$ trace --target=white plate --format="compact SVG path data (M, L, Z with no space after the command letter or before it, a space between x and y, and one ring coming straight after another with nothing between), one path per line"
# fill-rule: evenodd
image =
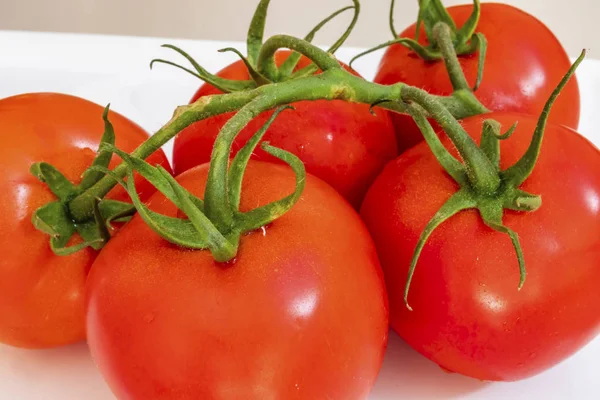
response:
M216 53L217 49L233 45L243 49L243 45L235 43L104 36L11 32L0 31L0 97L33 91L57 91L78 95L103 105L110 102L113 108L137 122L149 131L155 131L170 118L176 104L185 104L198 86L197 79L165 66L157 66L155 71L149 71L148 62L155 57L178 58L159 45L163 43L177 44L195 56L210 71L216 71L234 59L233 55ZM485 383L457 375L448 374L415 352L392 333L383 369L370 400L470 399L495 400L575 399L579 400L600 399L600 338L593 342L574 356L546 373L518 383ZM83 343L65 348L42 351L24 351L0 345L0 400L110 400L114 399L95 368ZM579 131L599 146L600 106L600 62L587 60L578 71L582 96L582 116ZM380 52L357 62L356 68L368 79L374 75ZM341 49L338 55L343 61L358 53L358 49Z

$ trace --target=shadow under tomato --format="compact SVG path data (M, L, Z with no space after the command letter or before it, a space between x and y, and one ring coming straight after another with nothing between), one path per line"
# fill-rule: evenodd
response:
M390 331L389 343L380 375L371 396L375 400L401 399L420 400L424 399L431 400L447 400L478 391L487 386L490 382L483 382L457 374L445 372L437 365L415 351L394 332Z

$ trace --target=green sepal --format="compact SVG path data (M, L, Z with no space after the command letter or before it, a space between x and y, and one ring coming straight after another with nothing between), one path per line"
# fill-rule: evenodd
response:
M256 9L249 27L247 38L247 46L248 60L255 67L263 43L263 39L265 30L266 20L270 0L261 0Z
M412 311L408 301L409 291L419 258L424 247L433 232L443 223L461 211L476 207L477 203L472 198L471 193L463 189L457 192L448 200L442 206L428 223L421 234L413 254L406 281L404 293L404 299L406 307Z
M111 224L114 220L114 222L125 222L129 221L136 211L135 207L130 203L124 202L108 199L104 199L98 203L98 206L102 217L108 229L112 229Z
M75 223L69 212L68 202L88 189L103 178L112 157L112 153L99 150L91 166L83 173L81 183L77 186L72 183L55 167L45 162L35 163L30 168L30 172L49 188L58 199L39 208L32 214L32 224L40 231L50 236L50 247L55 254L63 256L72 254L86 247L91 247L96 250L100 250L110 238L110 222L115 220L126 221L133 215L135 209L131 204L113 200L94 199L93 208L93 219ZM100 148L107 146L114 146L115 138L114 129L108 118L109 106L104 109L102 117L104 121L105 127L100 143ZM67 245L70 240L75 233L80 235L82 242L72 246Z
M450 28L450 37L458 55L466 55L474 53L479 48L470 43L474 38L476 34L476 30L480 20L481 10L480 0L473 0L473 10L465 23L459 29L443 4L441 0L419 0L420 6L416 29L416 40L419 39L420 28L421 24L424 26L425 32L432 49L437 48L437 41L435 33L435 26L440 23L444 24Z
M539 118L532 140L525 154L512 166L502 172L502 176L511 184L517 186L521 185L531 174L537 162L541 148L544 135L545 128L547 124L550 111L553 105L564 88L570 80L578 67L584 59L586 55L586 50L584 49L554 90L546 103Z
M59 201L55 201L42 206L33 213L32 220L34 227L44 233L50 235L50 248L56 255L65 256L75 253L88 246L98 249L101 245L103 240L97 236L93 235L88 227L82 227L73 223L68 214L66 204ZM72 236L77 232L81 234L80 229L86 229L86 235L81 235L83 242L72 246L67 245Z
M331 19L347 9L354 8L354 14L353 18L351 22L340 38L327 50L327 53L334 54L345 42L353 30L358 20L360 13L361 8L359 0L353 0L353 5L352 7L339 10L333 14L321 23L322 24L326 23ZM311 64L305 67L291 75L288 79L296 79L312 75L319 70L315 63L311 63Z
M480 148L487 157L496 168L498 172L500 169L500 141L510 138L515 131L519 122L515 122L506 133L502 134L501 131L501 125L496 120L488 119L483 121L482 135L480 143Z
M193 249L203 249L207 248L208 244L202 240L201 234L196 230L191 221L184 219L173 217L164 216L149 209L141 200L135 189L134 178L132 166L133 164L129 162L127 174L128 179L127 182L115 175L113 171L105 170L104 172L115 180L126 190L130 197L141 218L145 221L148 226L164 239L181 246ZM159 173L157 169L155 174L150 175L146 178L150 183L154 184L154 177Z
M172 188L169 182L161 172L156 168L152 166L144 160L136 157L134 157L112 145L103 145L101 149L102 151L113 152L123 159L127 164L155 187L159 191L163 194L178 207L182 206L180 205L178 197ZM192 200L202 211L204 208L204 201L190 194ZM101 169L106 173L107 169Z
M471 54L477 51L478 53L478 67L476 81L472 89L473 91L477 91L482 83L485 63L485 61L487 54L487 47L488 45L486 37L480 33L475 33L472 38L469 44L471 50L466 50L463 54Z
M520 277L518 286L518 290L521 290L526 280L526 267L522 247L517 233L503 224L502 220L503 214L503 209L500 207L479 207L480 214L485 224L491 228L501 233L508 235L511 241L516 254L519 267L519 271Z
M480 0L473 0L473 10L470 16L460 29L456 33L455 38L456 48L460 49L467 45L468 43L473 37L479 23L481 12ZM459 51L458 52L460 54L464 54Z
M398 44L408 48L412 50L420 56L424 61L433 61L441 59L442 57L441 53L435 49L421 45L418 41L408 38L396 38L366 50L358 54L351 59L348 66L352 67L353 63L360 58L379 50Z
M283 62L279 68L279 76L278 74L280 80L285 80L292 74L302 56L299 52L292 52L292 54ZM352 9L356 10L356 6L348 6L338 10L330 15L313 28L303 39L308 42L312 42L317 32L324 26L333 19L344 12ZM328 51L333 53L337 50L332 47Z
M99 243L97 242L82 242L71 246L67 246L55 238L50 238L50 247L54 254L60 256L68 256L76 253L88 247L93 247Z
M32 216L32 223L36 229L54 238L59 238L66 243L75 232L75 228L67 213L64 203L57 201L53 201L37 209Z
M102 117L105 125L104 132L100 142L100 147L103 144L108 144L115 145L115 136L114 129L108 118L110 104L105 107ZM82 180L78 186L78 190L82 192L90 188L105 175L97 170L87 169L82 176ZM91 166L99 166L108 168L112 157L112 153L104 152L99 151L96 156Z
M92 247L95 250L99 250L107 243L110 238L110 234L105 235L106 230L106 226L103 224L99 224L95 221L91 221L89 222L76 224L75 226L78 234L83 239L86 246Z
M438 22L442 22L448 25L451 29L454 36L456 33L456 26L454 21L440 0L419 0L419 12L417 24L416 38L418 41L421 23L423 26L430 44L435 42L433 32L434 27Z
M242 53L238 50L232 47L229 47L218 50L218 52L224 53L225 52L232 52L238 56L242 61L245 65L251 78L256 84L256 86L262 86L271 83L271 80L257 71L256 69Z
M170 65L185 71L216 88L224 93L230 93L244 91L256 88L256 83L252 80L234 80L226 79L210 73L197 62L187 53L174 45L166 44L162 46L162 47L174 50L188 60L195 70L195 72L174 62L162 59L155 59L151 61L150 68L152 68L155 63L160 63Z
M294 109L291 105L278 108L269 119L248 141L243 148L239 150L230 164L228 175L229 175L229 197L231 206L235 211L239 211L239 207L243 177L245 170L254 150L262 139L268 129L280 113L287 109Z
M258 229L263 226L267 225L279 218L289 211L299 200L305 187L306 181L306 171L303 163L298 157L289 152L269 145L265 141L261 146L264 151L273 156L283 161L291 167L296 177L296 185L293 193L279 200L262 207L243 213L236 214L239 229L242 233Z
M45 162L34 163L30 168L30 172L35 176L43 183L45 183L55 196L59 198L60 200L65 201L69 200L73 195L77 194L77 188L57 169L53 166Z

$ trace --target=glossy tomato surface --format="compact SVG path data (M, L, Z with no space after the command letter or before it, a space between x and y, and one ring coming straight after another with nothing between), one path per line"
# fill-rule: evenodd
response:
M300 200L291 211L265 228L242 237L240 249L234 263L216 264L209 251L182 249L160 238L137 216L116 235L103 250L92 267L87 290L87 318L88 340L93 357L116 396L119 400L302 399L367 399L381 365L388 335L388 309L383 278L373 242L358 215L331 187L309 175L306 188ZM241 207L244 211L284 197L293 191L295 178L288 166L251 161L244 179ZM202 196L208 169L206 165L187 171L176 179L197 196ZM161 193L150 198L150 208L165 215L176 216L178 211Z
M369 105L348 103L340 100L330 101L305 101L293 103L295 110L289 110L279 116L271 126L264 139L274 146L291 152L300 157L305 164L308 172L326 181L347 199L354 207L359 207L367 189L386 163L397 155L394 130L388 111L376 109L376 115L371 114ZM234 113L227 113L198 122L181 132L176 138L174 144L173 162L175 173L178 174L194 166L209 162L215 138L225 123L232 117ZM234 153L269 119L273 112L266 112L254 119L240 134L235 141L233 149ZM240 60L232 64L218 73L221 77L236 80L249 80L248 70ZM215 88L205 83L194 95L192 103L200 97L221 93ZM276 162L280 161L257 148L254 159ZM275 60L280 63L288 57L290 51L279 51ZM309 65L308 59L302 58L298 67Z
M560 42L547 27L533 16L510 5L484 2L481 6L481 16L477 31L486 35L488 47L482 84L475 93L478 99L491 111L510 111L538 116L552 91L570 67L570 61ZM382 59L374 81L386 85L402 82L424 89L432 94L447 95L452 93L452 86L443 62L426 62L402 45L394 45L387 50ZM580 115L580 101L578 85L576 79L571 79L553 108L549 121L577 129ZM398 137L398 146L400 153L423 140L422 135L410 117L392 114ZM468 56L459 56L460 62L468 82L472 88L477 75L478 54ZM472 12L472 5L448 7L449 13L460 28ZM399 36L415 38L416 27L412 24ZM423 44L428 43L423 29L418 40Z
M58 346L84 340L84 289L87 273L96 255L95 251L88 248L70 256L61 257L54 255L49 246L49 237L35 229L31 221L33 212L38 208L56 199L49 189L28 171L34 162L44 161L54 165L72 182L79 182L82 173L92 162L104 130L103 107L80 98L54 93L35 93L0 99L0 130L3 136L3 145L0 149L0 191L3 195L0 199L0 243L2 254L0 261L0 342L19 347L38 348ZM117 113L111 111L108 116L115 128L117 146L126 151L132 151L149 136L140 127ZM154 190L147 182L140 180L138 186L141 195L145 198ZM168 168L167 160L162 152L158 152L150 158L152 163L159 163ZM115 189L109 194L109 198L126 201L128 197L123 190ZM111 165L118 164L116 157Z
M546 130L540 158L532 174L520 188L542 196L542 207L531 213L505 212L504 223L519 234L528 271L524 287L518 292L519 267L510 238L485 226L476 210L463 211L445 222L434 232L424 248L417 265L408 300L414 311L409 311L404 304L403 295L408 269L418 238L428 222L442 205L457 189L457 185L442 169L425 143L416 146L388 164L367 194L361 213L376 243L384 271L390 300L390 319L392 328L414 348L446 369L484 380L519 380L542 372L570 356L600 332L600 293L597 289L600 273L600 153L591 143L569 128L550 124ZM492 117L507 127L519 120L515 135L502 143L502 168L510 166L525 152L535 127L535 120L528 116L509 113L493 113ZM466 131L479 140L482 124L481 116L463 120Z

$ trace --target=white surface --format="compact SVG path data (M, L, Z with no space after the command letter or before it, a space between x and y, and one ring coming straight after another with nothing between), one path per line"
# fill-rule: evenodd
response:
M257 5L258 0L102 0L17 0L1 0L0 5L0 26L6 29L114 34L152 36L164 36L200 39L245 40L251 17ZM591 48L595 57L600 57L600 38L598 34L597 21L600 16L600 3L596 0L501 0L500 2L514 5L536 16L554 32L571 55L578 55L582 47ZM296 36L304 35L323 18L333 11L352 4L352 0L271 0L266 28L268 33L290 33ZM371 47L392 38L387 22L390 0L363 0L360 19L346 43L354 46ZM416 21L418 6L417 0L396 0L395 25L399 32ZM316 36L317 43L330 44L334 42L350 21L352 13L348 12L328 23ZM445 6L472 3L472 0L442 0ZM483 2L498 2L498 0L483 0Z
M176 104L186 104L198 85L195 78L165 66L158 66L151 72L148 68L149 61L157 56L175 59L175 55L159 47L165 40L159 39L0 32L0 97L34 91L58 91L78 95L103 105L110 102L113 109L124 114L150 131L154 131L170 118ZM478 399L485 400L557 400L561 399L600 400L600 338L572 357L548 372L525 381L506 384L480 382L469 378L445 373L434 364L417 354L392 333L383 369L370 400ZM66 348L44 351L24 351L0 345L0 400L110 400L114 399L97 372L84 345L80 344ZM599 145L600 107L600 61L586 61L578 71L583 105L580 132ZM167 42L182 46L211 71L216 71L234 58L230 55L220 54L215 51L232 43L176 40ZM372 77L380 55L375 54L360 61L355 67L367 78ZM344 49L337 54L346 61L356 50Z

